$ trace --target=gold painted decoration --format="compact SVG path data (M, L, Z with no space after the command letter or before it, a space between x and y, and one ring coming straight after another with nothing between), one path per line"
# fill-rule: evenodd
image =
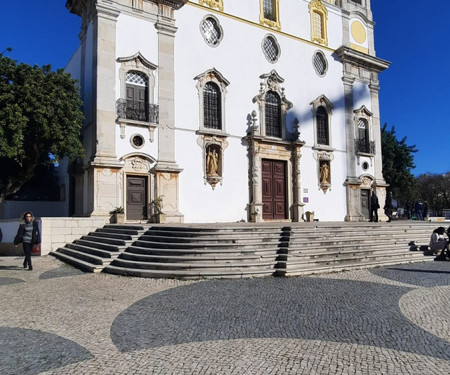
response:
M201 5L205 5L213 9L218 9L216 10L223 11L224 9L223 0L200 0L199 3Z
M328 46L327 26L328 13L327 9L320 0L314 0L309 3L309 8L311 19L310 21L311 25L311 41L316 42L324 46Z
M367 33L365 28L363 24L359 21L357 20L352 23L351 28L351 33L354 39L357 43L362 44L366 41L367 37Z

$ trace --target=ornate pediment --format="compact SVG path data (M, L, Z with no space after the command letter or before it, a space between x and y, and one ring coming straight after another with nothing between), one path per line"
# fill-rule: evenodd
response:
M148 60L138 51L138 52L131 56L125 57L118 57L116 61L120 63L125 63L134 62L136 66L140 66L138 65L140 64L146 68L152 70L156 70L158 66L152 63Z

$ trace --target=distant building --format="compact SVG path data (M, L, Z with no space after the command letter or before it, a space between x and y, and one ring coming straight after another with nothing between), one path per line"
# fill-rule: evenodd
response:
M104 215L117 206L124 206L127 221L149 219L152 213L151 202L161 196L167 222L284 221L301 221L306 211L314 212L314 217L322 221L358 221L368 219L368 203L373 189L383 203L386 185L382 175L378 74L390 65L375 56L373 22L369 0L306 1L302 0L67 0L66 7L82 18L79 47L65 69L80 81L85 117L83 136L86 153L83 164L72 169L71 186L72 212L76 215Z

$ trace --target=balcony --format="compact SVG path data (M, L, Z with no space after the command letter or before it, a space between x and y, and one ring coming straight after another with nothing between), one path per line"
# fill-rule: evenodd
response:
M355 148L356 154L376 155L375 154L375 142L373 141L368 141L359 139L355 139Z
M159 106L155 104L151 104L123 99L117 99L116 104L117 118L135 121L151 123L152 124L159 124Z

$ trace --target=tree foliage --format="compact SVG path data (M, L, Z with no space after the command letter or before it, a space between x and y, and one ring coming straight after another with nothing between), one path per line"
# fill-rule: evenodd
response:
M83 155L83 148L80 138L83 116L81 109L82 103L79 96L76 81L61 69L52 72L50 65L40 67L17 62L1 55L0 56L0 203L8 195L16 192L24 183L32 178L38 165L48 161L50 152L58 161L66 156L73 160Z
M417 179L419 194L422 200L427 202L430 209L433 211L434 215L443 216L443 208L450 208L450 171L445 174L426 174L420 175Z
M383 163L383 174L385 181L389 184L394 197L405 203L414 201L416 194L416 181L411 171L415 167L414 162L414 154L418 151L415 145L411 146L406 144L406 137L400 140L397 139L394 127L387 131L387 124L383 125L381 134Z

